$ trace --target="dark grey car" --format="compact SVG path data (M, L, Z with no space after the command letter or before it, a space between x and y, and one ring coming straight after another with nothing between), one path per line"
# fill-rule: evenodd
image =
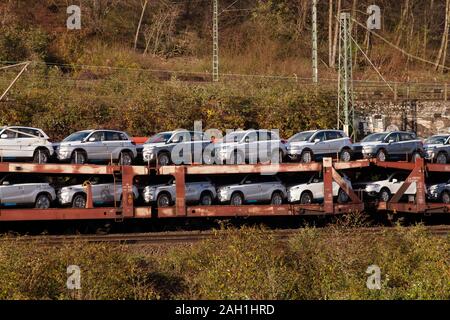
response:
M355 155L359 154L366 158L375 158L380 161L405 160L414 162L419 157L423 157L423 143L418 139L414 133L401 131L374 133L366 137L359 143L353 145L353 151Z
M143 146L143 158L145 162L156 162L160 165L179 164L190 164L194 162L203 163L203 151L207 145L211 143L210 139L204 133L200 132L181 130L162 132L149 138Z
M425 155L424 155L427 160L441 164L449 163L450 159L450 134L444 134L440 135L435 135L429 138L425 142L424 149Z

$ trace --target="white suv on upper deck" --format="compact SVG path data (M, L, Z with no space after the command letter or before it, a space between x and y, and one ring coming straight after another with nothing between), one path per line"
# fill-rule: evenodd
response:
M54 153L52 144L49 140L49 138L41 129L29 127L15 126L5 126L0 128L0 156L1 160L24 160L22 159L32 160L37 163L47 163L50 158Z

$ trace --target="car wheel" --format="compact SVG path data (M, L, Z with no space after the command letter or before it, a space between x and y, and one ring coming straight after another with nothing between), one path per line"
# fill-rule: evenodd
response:
M448 160L447 157L447 156L444 152L440 152L437 156L436 159L436 163L441 164L446 164Z
M274 205L281 205L283 202L283 197L281 193L279 192L274 192L272 195L271 200L271 204Z
M120 155L119 160L119 164L122 165L131 165L132 163L132 157L130 153L128 152L121 152Z
M382 149L377 152L376 157L377 160L382 162L386 161L387 158L386 153L383 149Z
M310 151L303 151L301 154L300 159L302 163L308 163L312 162L313 158L312 156L312 152Z
M391 192L386 188L385 188L381 190L379 196L380 200L384 202L388 202L390 200L391 196Z
M51 200L48 194L41 194L37 196L35 203L35 208L44 209L46 209L50 208L51 204Z
M306 191L301 194L300 201L301 204L311 204L313 201L313 197L311 193L312 192Z
M230 203L231 205L238 206L243 205L244 201L243 195L239 193L235 193L231 195Z
M446 191L444 191L441 196L441 199L442 203L446 204L450 204L450 192Z
M81 151L74 151L72 154L71 159L71 163L76 164L85 164L87 161L87 157L85 152Z
M421 158L421 156L419 152L414 152L411 157L411 162L414 163L415 163L417 159Z
M159 194L157 198L157 206L160 207L169 207L171 204L171 199L170 195L166 193L161 193L163 194Z
M75 208L85 208L86 206L86 201L87 203L86 196L83 194L76 194L73 199L72 202L72 207Z
M35 151L33 157L33 161L34 163L43 164L47 163L49 159L49 153L47 150L41 149L39 149Z
M165 166L169 165L171 161L170 162L170 157L168 153L164 152L158 155L158 164L161 166Z
M343 149L340 154L340 160L343 162L347 162L351 161L351 153L349 149Z
M209 192L205 192L201 194L200 200L200 204L208 206L213 204L213 197L211 193Z
M340 188L338 192L338 196L337 199L338 203L347 203L349 201L349 197L346 192L342 189Z

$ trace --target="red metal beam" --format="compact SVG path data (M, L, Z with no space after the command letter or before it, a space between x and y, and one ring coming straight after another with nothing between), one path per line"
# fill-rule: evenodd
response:
M0 162L0 172L28 173L44 173L77 174L112 174L116 171L120 171L122 167L115 165L101 165L83 164L85 165L77 164L42 164L26 163L22 163Z
M51 220L78 220L101 219L116 219L118 214L114 208L62 208L51 208L49 209L0 209L0 221L28 221Z

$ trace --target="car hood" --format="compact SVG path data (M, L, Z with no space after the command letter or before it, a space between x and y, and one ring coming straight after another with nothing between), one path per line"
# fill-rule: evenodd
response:
M358 147L371 146L376 146L382 143L383 142L378 141L375 141L371 142L362 142L356 143L352 146Z
M168 187L172 187L176 185L174 184L159 184L155 185L150 185L145 187L144 190L146 190L152 188Z
M237 146L240 143L236 142L220 142L215 144L215 148L219 149L222 148L229 148Z
M66 141L68 142L63 142L55 143L53 144L54 148L68 147L74 145L78 145L82 142L80 141Z
M445 145L441 144L425 144L424 147L424 149L432 149L440 147L442 147Z
M298 141L296 142L288 142L285 144L287 148L289 148L293 146L298 147L296 146L300 147L303 146L310 144L312 144L308 141Z
M164 142L158 142L156 143L147 143L143 144L143 148L146 149L150 149L158 147L161 147L167 144Z

